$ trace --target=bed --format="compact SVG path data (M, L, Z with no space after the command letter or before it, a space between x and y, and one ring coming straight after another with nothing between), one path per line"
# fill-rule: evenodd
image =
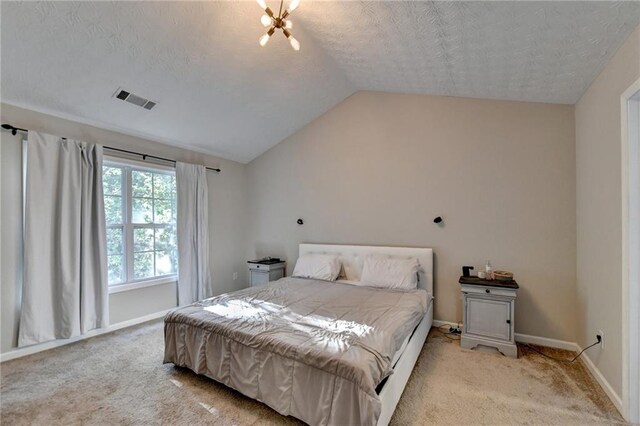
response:
M263 287L250 288L204 300L172 311L165 318L165 362L184 367L218 381L268 405L281 414L293 416L313 425L386 425L390 420L432 324L433 302L432 249L424 248L300 244L298 254L338 254L343 266L343 276L336 282L294 278L284 278ZM393 290L352 285L359 280L365 256L370 253L418 258L420 263L418 290Z

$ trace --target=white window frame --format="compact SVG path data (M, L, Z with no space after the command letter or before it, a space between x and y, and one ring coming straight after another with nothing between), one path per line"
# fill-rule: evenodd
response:
M130 205L132 201L132 194L131 175L133 170L153 172L152 173L164 172L175 176L175 168L156 164L151 165L143 162L115 157L105 156L103 166L107 167L111 166L121 168L123 171L121 183L121 191L122 209L124 220L123 224L112 225L106 224L107 229L123 229L123 263L124 281L120 283L109 284L109 294L153 286L173 283L177 282L177 273L140 279L134 279L133 260L134 255L133 246L133 231L134 227L155 229L162 225L158 224L133 224L132 219L132 209ZM155 250L154 252L154 263L155 261Z

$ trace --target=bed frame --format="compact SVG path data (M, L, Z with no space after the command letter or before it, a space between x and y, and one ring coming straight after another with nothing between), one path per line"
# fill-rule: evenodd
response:
M429 248L420 248L369 246L312 244L299 244L299 255L317 253L338 255L342 263L344 279L351 280L359 280L362 272L364 257L368 254L383 254L401 257L418 257L421 266L418 287L426 290L433 298L433 250ZM432 325L433 319L433 301L430 300L427 313L418 326L402 354L394 366L394 372L387 380L379 394L382 406L381 412L377 425L386 426L389 422L405 387Z

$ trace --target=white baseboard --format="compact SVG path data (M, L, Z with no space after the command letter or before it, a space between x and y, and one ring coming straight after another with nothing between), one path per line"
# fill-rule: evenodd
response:
M117 323L104 328L96 329L90 331L84 335L69 339L56 340L13 350L0 354L0 363L44 351L63 346L97 336L105 334L163 317L174 308L173 308L150 314L137 318Z
M579 351L580 349L577 343L543 337L528 335L527 334L515 333L515 339L517 342L533 344L548 347L568 350L573 351ZM432 325L439 327L446 325L457 327L459 323L439 320L434 320Z
M524 334L516 333L514 338L517 342L533 344L548 347L573 351L578 353L583 349L576 343L555 339ZM622 405L622 400L585 352L581 355L581 359L589 371L621 414L623 412ZM437 327L445 325L449 325L457 327L458 323L438 320L434 320L433 325Z
M553 348L579 352L581 350L578 344L574 342L570 342L556 339L549 338L530 335L519 333L515 333L515 340L518 342L531 344Z
M589 357L586 352L582 354L581 358L584 364L592 375L596 380L612 402L616 407L620 413L623 413L623 406L621 397L618 395L600 371Z

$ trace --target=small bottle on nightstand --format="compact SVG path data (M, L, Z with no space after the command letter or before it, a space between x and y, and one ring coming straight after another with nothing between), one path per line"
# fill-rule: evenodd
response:
M485 266L485 279L489 280L493 280L493 272L491 262L488 260Z

